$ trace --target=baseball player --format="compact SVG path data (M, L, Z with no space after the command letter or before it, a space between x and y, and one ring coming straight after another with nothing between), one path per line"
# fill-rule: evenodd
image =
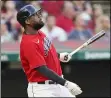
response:
M28 87L27 89L28 97L74 97L77 95L81 94L82 92L81 88L76 84L69 81L63 78L62 72L60 64L60 61L64 62L68 62L71 58L70 56L66 56L69 54L67 52L58 54L55 49L51 42L44 33L39 30L44 26L43 20L42 22L42 17L41 12L42 14L42 9L36 8L32 5L30 5L30 4L23 7L18 11L17 16L17 20L24 28L25 29L23 33L22 39L20 45L20 56L23 69L27 77L28 81ZM65 59L63 58L67 57L67 59Z

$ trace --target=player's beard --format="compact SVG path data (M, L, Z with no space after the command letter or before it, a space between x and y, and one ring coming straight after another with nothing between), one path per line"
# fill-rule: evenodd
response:
M44 25L45 24L41 21L40 23L37 23L33 25L33 29L37 30L41 29Z

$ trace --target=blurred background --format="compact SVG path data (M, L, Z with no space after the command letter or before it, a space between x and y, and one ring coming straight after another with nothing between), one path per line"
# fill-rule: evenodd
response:
M81 95L77 96L78 97L110 97L110 42L110 1L95 1L97 0L91 1L86 0L78 1L69 1L63 0L59 1L59 0L54 1L42 0L38 1L38 0L33 1L29 0L30 1L22 0L16 0L8 1L2 0L1 3L1 33L0 31L1 39L1 96L4 97L27 97L27 81L24 72L22 71L19 54L19 46L21 39L23 30L24 30L17 21L16 19L16 15L18 10L25 5L30 4L34 5L36 7L41 7L43 10L42 15L43 13L43 19L45 23L45 25L41 30L51 39L53 43L56 48L57 52L70 52L78 47L95 34L102 30L106 30L106 35L86 48L80 51L73 55L73 57L71 61L67 63L61 63L61 64L63 71L64 77L69 80L76 83L82 88L83 92Z

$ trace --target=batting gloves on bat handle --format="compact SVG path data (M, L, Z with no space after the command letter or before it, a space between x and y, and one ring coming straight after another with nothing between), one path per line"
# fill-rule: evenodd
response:
M70 53L65 52L64 53L60 53L60 58L59 58L61 62L68 62L72 57L68 54Z
M76 84L72 82L68 81L67 80L64 86L69 90L72 95L78 95L82 93L82 91L80 87Z

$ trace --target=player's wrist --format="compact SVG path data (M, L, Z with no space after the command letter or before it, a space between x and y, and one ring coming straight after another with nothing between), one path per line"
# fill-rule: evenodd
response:
M64 84L65 87L68 88L68 81L66 80Z
M61 85L64 86L67 80L63 78L62 78L57 82Z

